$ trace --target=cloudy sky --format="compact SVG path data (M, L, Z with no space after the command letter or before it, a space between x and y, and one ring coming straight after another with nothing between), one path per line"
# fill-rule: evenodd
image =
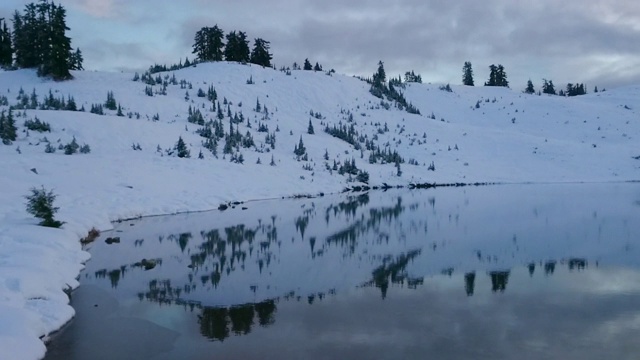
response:
M60 0L68 11L67 23L73 44L83 50L86 70L143 70L153 63L174 63L188 55L192 59L191 48L195 32L204 26L218 25L226 32L233 30L245 31L250 39L260 37L270 41L276 66L290 65L308 58L340 73L366 75L373 74L379 60L383 61L388 74L396 76L410 69L420 73L426 82L460 84L463 62L472 61L477 85L488 79L488 65L504 64L512 89L524 88L529 77L538 88L543 78L550 79L557 85L580 82L586 83L588 89L640 84L640 2L629 0L387 0L181 0ZM1 0L0 17L9 17L17 9L21 10L32 0Z

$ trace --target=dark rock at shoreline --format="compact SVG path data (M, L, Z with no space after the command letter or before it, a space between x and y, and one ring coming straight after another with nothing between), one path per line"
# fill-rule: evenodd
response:
M109 244L110 245L114 243L120 243L120 237L110 237L106 239L105 238L105 243Z

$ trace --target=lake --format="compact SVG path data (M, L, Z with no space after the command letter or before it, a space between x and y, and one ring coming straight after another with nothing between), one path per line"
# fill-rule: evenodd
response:
M71 298L78 315L50 342L46 359L357 359L484 359L507 358L532 359L576 358L587 359L636 359L640 357L640 202L640 184L634 183L511 185L380 191L313 198L250 202L222 211L147 218L118 224L87 247L93 256L79 278L81 285Z

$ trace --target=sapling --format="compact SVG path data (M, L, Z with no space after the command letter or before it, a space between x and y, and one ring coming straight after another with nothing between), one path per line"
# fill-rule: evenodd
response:
M58 228L64 224L64 223L54 219L54 214L60 209L53 205L57 195L54 195L52 190L47 191L44 187L38 189L34 187L30 189L31 194L24 197L27 199L27 212L37 218L42 219L39 225L47 227L51 227Z

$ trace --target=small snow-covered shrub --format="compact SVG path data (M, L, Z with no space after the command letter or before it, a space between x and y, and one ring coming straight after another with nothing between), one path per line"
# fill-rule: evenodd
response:
M24 126L28 129L33 131L42 132L50 132L51 130L50 125L46 122L39 120L36 116L35 120L27 120L24 122Z
M77 143L75 137L74 137L71 142L67 144L63 147L65 155L71 155L77 152L80 146Z

